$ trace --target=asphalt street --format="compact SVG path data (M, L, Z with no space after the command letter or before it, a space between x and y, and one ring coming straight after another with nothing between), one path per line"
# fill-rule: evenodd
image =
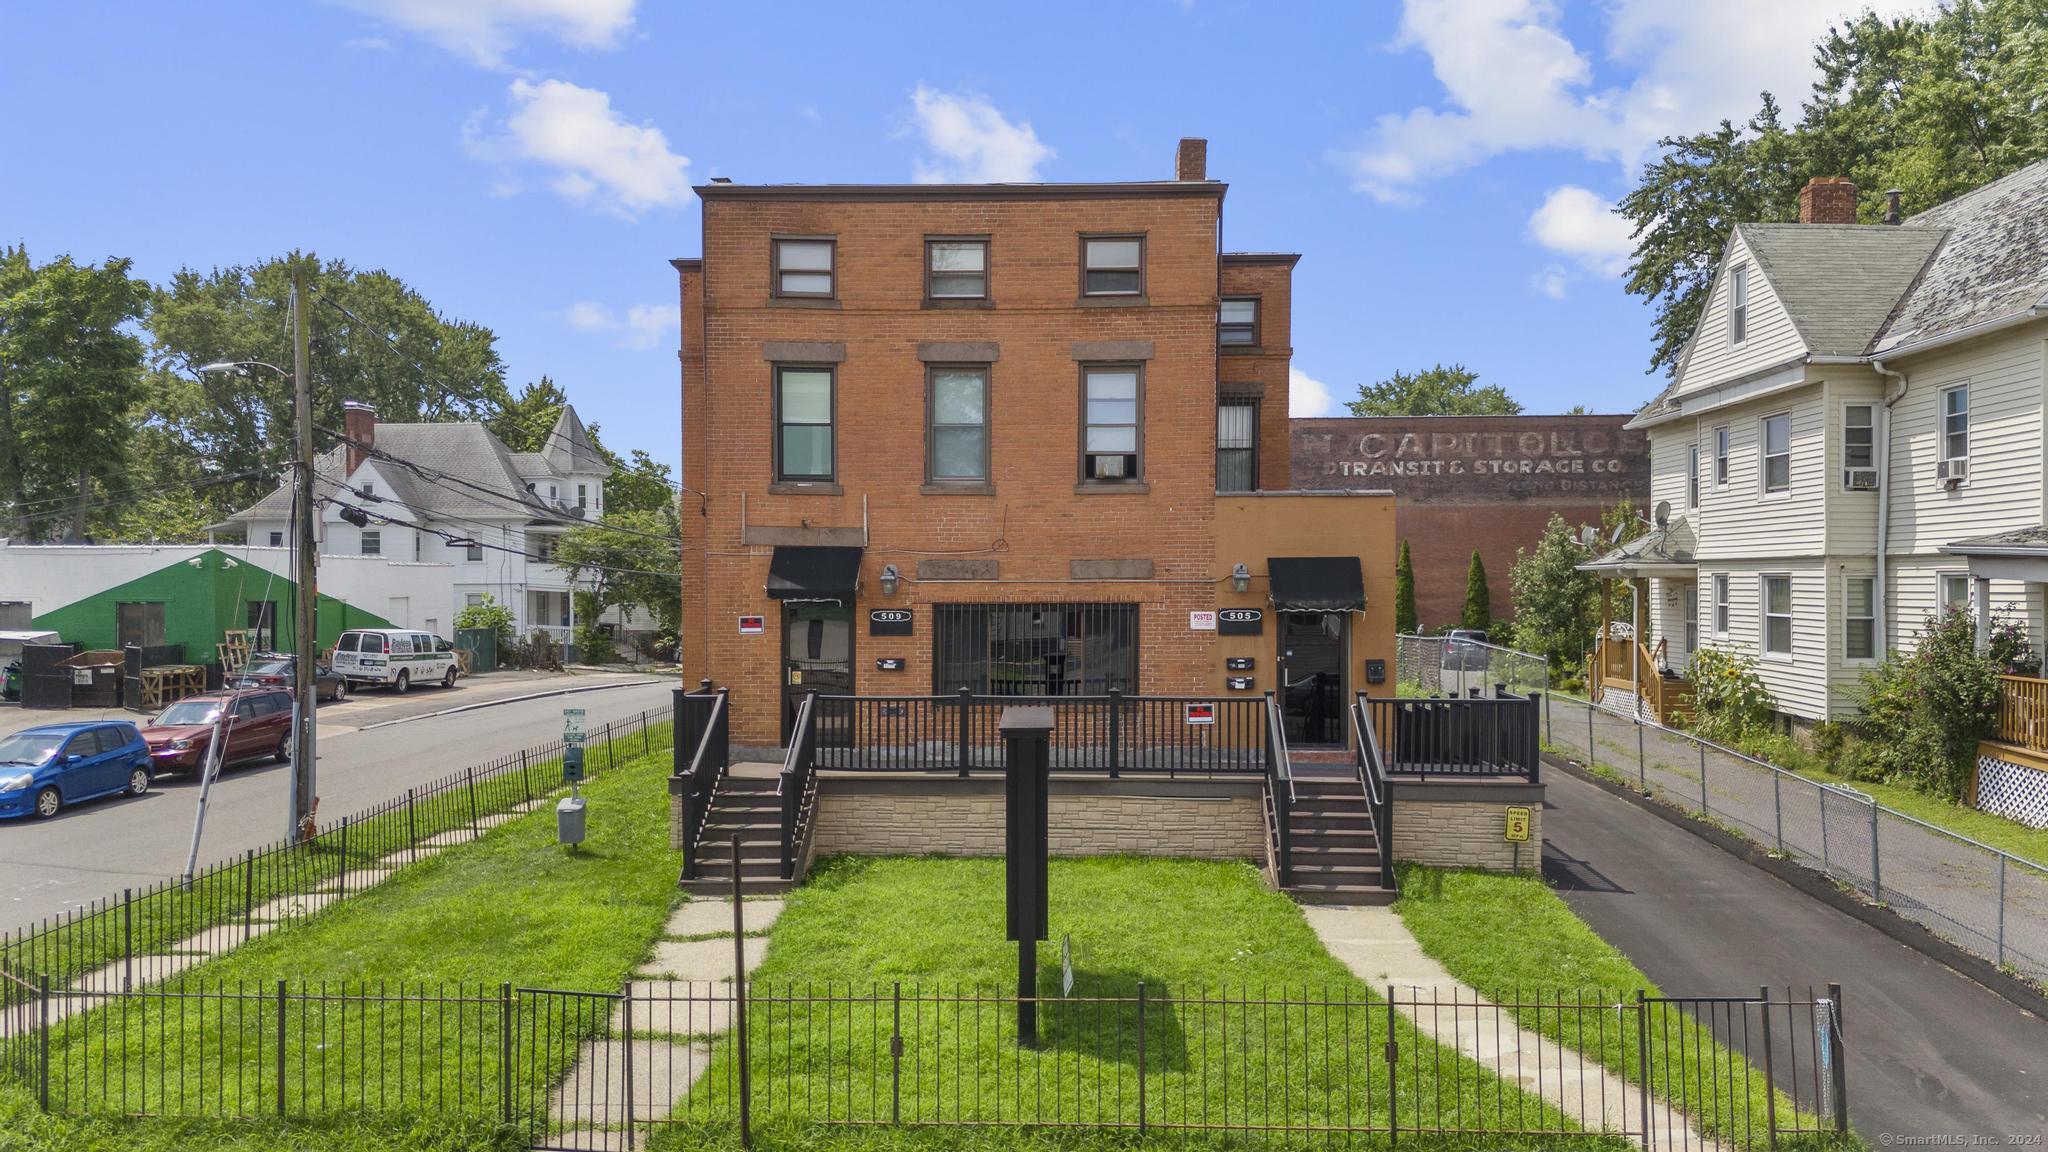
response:
M491 685L485 677L452 690L419 688L401 698L367 689L341 705L322 705L317 788L323 821L362 810L418 784L560 736L564 706L583 707L589 729L670 708L670 681L634 686L620 682L650 677L580 676ZM142 798L117 797L68 808L50 821L0 821L0 928L15 928L86 902L179 875L187 855L198 794L196 778L173 775ZM211 792L200 858L202 865L272 842L285 834L289 774L285 764L261 762L225 770ZM601 690L503 703L443 716L424 714L501 697L605 683ZM0 726L32 719L0 711Z
M1761 986L1841 984L1851 1125L1873 1146L1919 1145L1929 1137L1986 1137L1985 1146L2038 1140L2048 1129L2048 1024L1956 972L1660 818L1567 773L1546 772L1545 871L1567 902L1598 934L1621 950L1669 995L1752 995Z

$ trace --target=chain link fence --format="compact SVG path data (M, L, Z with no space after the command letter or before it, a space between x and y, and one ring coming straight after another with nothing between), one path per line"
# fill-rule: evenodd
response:
M1887 808L1854 788L1815 781L1698 737L1602 709L1577 698L1552 694L1545 696L1545 744L1552 749L1738 833L1922 925L1951 942L2037 984L2048 984L2048 868Z
M1508 694L1522 696L1549 691L1548 665L1542 657L1493 644L1457 637L1398 634L1395 674L1399 696L1471 696L1475 690L1483 697L1494 697L1503 685Z

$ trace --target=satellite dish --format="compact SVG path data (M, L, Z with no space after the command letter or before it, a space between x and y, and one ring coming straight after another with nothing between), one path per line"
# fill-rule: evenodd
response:
M1596 529L1590 525L1582 525L1577 535L1577 539L1581 545L1590 548L1597 542L1598 534Z
M1625 522L1617 525L1610 534L1609 544L1613 546L1619 546L1622 537L1626 530L1627 525Z
M1654 519L1658 528L1662 529L1668 526L1670 514L1670 507L1669 500L1658 502L1654 511Z

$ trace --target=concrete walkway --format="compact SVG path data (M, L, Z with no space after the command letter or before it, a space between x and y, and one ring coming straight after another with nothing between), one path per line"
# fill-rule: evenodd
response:
M551 1096L549 1116L562 1130L549 1146L586 1152L611 1152L627 1148L628 1127L666 1120L709 1066L714 1041L730 1028L735 955L730 901L705 899L687 902L672 913L650 954L613 1003L606 1038L584 1042L573 1065ZM762 935L782 913L782 899L763 899L744 902L746 937L739 943L745 973L752 974L765 954L767 940Z
M1422 948L1391 907L1306 905L1302 912L1331 955L1377 991L1395 986L1395 1006L1422 1033L1466 1056L1502 1079L1544 1098L1583 1129L1615 1131L1640 1128L1643 1104L1641 1092L1584 1055L1516 1025L1511 1014L1457 980ZM1659 1132L1651 1147L1658 1149L1715 1149L1720 1146L1691 1131ZM1660 1120L1667 1114L1661 1103L1653 1110Z

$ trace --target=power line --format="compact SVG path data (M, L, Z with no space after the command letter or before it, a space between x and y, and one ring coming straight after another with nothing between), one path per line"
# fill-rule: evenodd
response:
M70 518L80 511L90 512L119 507L138 505L144 502L137 494L157 495L176 490L198 490L248 479L268 477L272 473L266 469L256 469L195 482L166 485L160 487L130 489L117 498L106 498L83 505L72 505L30 515L19 515L12 517L16 522L23 525Z

